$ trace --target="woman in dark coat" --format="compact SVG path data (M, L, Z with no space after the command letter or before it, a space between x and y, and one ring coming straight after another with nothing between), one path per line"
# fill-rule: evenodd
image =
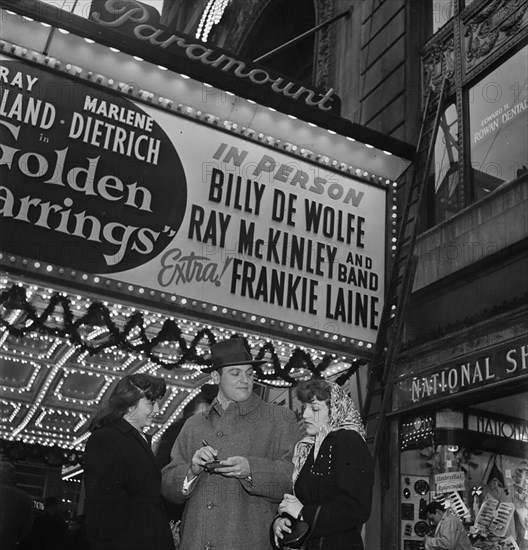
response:
M351 400L339 385L322 380L310 380L300 384L296 393L304 408L303 415L307 435L295 446L293 482L295 495L286 494L279 507L280 516L273 522L273 532L276 544L281 546L281 540L286 533L290 533L291 521L288 516L306 521L310 527L306 541L306 550L364 550L360 529L370 516L374 475L373 461L364 439L364 430L359 413Z
M159 411L158 401L166 393L166 383L161 379L145 374L134 374L123 377L117 384L106 403L93 419L90 426L92 433L86 445L84 460L84 470L86 494L86 518L87 532L91 550L174 550L173 539L160 497L161 473L151 449L150 441L142 430L151 424L153 418Z

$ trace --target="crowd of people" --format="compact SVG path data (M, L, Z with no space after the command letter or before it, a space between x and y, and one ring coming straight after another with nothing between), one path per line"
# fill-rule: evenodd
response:
M119 381L106 403L92 421L84 458L87 531L91 550L173 550L176 544L180 550L210 550L224 548L232 550L266 550L282 546L300 526L304 528L299 540L287 544L304 544L306 549L363 550L361 528L370 516L373 481L373 462L365 442L359 413L351 400L338 385L322 380L312 380L299 384L298 397L303 405L306 434L302 435L296 415L290 409L263 401L253 390L254 367L264 361L255 361L240 337L216 343L211 349L211 365L205 368L218 390L211 402L194 403L186 418L172 429L167 443L162 441L156 457L143 430L151 424L166 390L163 380L144 374L127 375ZM173 520L170 530L168 518Z
M16 493L12 481L14 470L2 470L2 505L17 506L9 540L0 525L1 549L92 550L270 550L274 548L302 548L306 550L364 550L361 531L370 516L374 478L373 461L365 441L365 434L359 411L340 386L322 379L311 379L297 385L297 397L302 406L303 434L295 413L288 408L265 402L253 391L255 366L264 362L254 360L241 338L230 338L211 347L211 365L203 370L210 373L216 393L201 394L185 407L183 418L166 431L154 455L149 438L144 432L159 411L159 403L166 393L165 380L141 373L122 377L92 420L84 457L85 518L64 522L57 513L57 502L50 498L43 513L36 519L31 518L29 497ZM440 507L431 506L428 512L437 532L425 540L426 549L446 548L467 549L460 525ZM441 546L448 539L453 539L453 546Z

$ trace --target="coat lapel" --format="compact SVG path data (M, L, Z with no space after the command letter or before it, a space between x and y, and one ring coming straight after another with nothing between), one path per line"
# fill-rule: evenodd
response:
M124 433L130 433L140 444L147 453L150 458L156 467L158 469L157 465L154 454L153 454L150 442L151 442L151 438L146 435L146 440L130 423L123 419L120 419L116 424L117 428Z

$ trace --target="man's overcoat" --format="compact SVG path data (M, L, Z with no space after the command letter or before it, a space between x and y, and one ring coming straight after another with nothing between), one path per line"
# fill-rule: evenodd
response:
M257 394L253 394L247 402L231 403L224 411L216 400L207 412L194 415L186 422L175 443L171 455L173 461L162 470L162 495L175 503L187 499L183 519L181 550L271 550L270 527L284 493L291 491L292 475L292 454L294 446L301 436L294 413L289 409L264 402ZM248 459L251 472L250 479L241 479L203 472L191 486L190 493L183 494L183 483L191 464L191 460L196 450L203 446L204 439L217 451L220 460L235 456L243 456Z

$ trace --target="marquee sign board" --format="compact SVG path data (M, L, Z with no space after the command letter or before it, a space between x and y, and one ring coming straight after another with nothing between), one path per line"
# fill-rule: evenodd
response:
M316 163L310 162L165 110L141 103L114 91L72 80L37 66L4 56L1 60L0 98L0 250L105 278L113 291L126 292L129 287L145 289L155 302L169 301L172 309L206 311L221 324L230 325L225 311L247 312L248 325L273 321L290 324L300 331L326 331L340 342L374 342L383 304L385 269L386 188L368 183Z

